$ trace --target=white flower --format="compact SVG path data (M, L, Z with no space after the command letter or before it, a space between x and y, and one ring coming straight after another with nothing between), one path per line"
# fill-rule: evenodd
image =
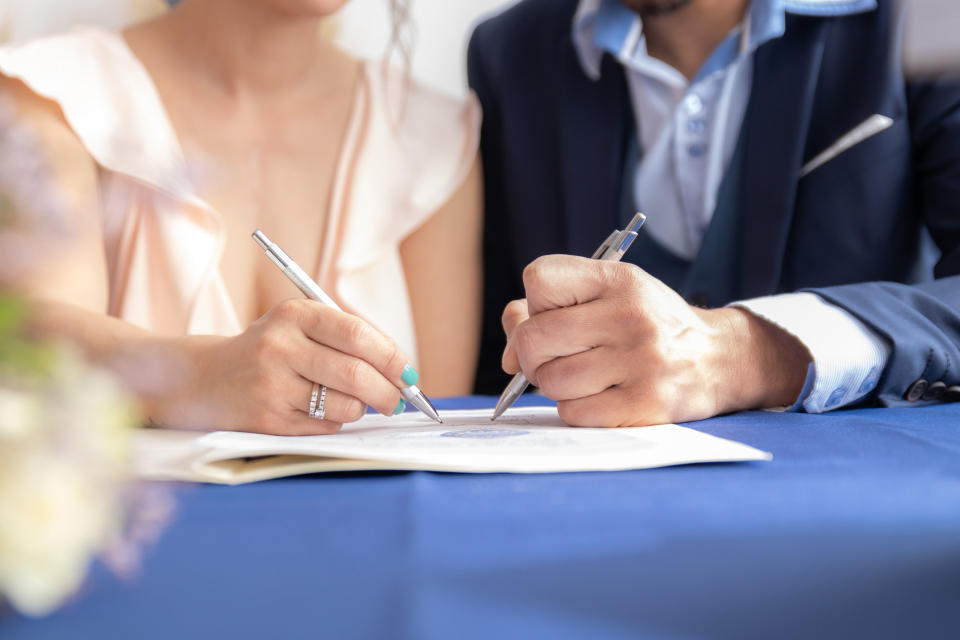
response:
M41 615L52 610L79 587L93 555L104 547L121 523L119 496L91 474L86 461L50 455L39 447L24 456L6 460L0 476L0 586L15 608L28 615Z
M27 615L39 616L51 611L78 589L93 557L121 537L124 527L124 499L128 488L131 433L134 422L128 401L118 385L105 372L86 366L74 350L59 349L52 372L41 382L0 381L0 596L5 596L15 608Z
M6 442L6 446L12 446L11 442L24 440L37 432L40 428L40 422L42 418L42 412L39 399L35 396L11 389L0 387L0 442Z

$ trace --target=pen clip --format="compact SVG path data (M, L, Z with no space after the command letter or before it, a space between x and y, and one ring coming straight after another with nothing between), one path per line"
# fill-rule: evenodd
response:
M623 231L615 231L607 240L604 244L602 253L598 256L600 260L619 260L626 252L637 237L639 229L643 226L646 218L643 214L638 212Z
M613 248L614 251L621 256L627 251L633 242L638 236L637 232L624 230L618 238L616 244Z
M643 213L637 212L631 220L629 224L625 227L625 231L631 232L638 233L640 229L643 225L645 223L646 217Z
M258 228L251 236L264 251L267 257L282 271L288 269L291 261L289 257Z
M611 246L616 240L620 234L620 230L613 230L591 257L591 259L603 259L603 257Z

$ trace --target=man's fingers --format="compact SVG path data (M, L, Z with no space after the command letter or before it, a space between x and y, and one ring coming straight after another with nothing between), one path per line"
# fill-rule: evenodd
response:
M646 408L644 398L636 395L624 387L616 386L593 395L576 399L560 401L557 406L560 417L567 425L581 427L611 427L644 426L669 422L655 407Z
M597 299L613 288L628 286L627 280L636 279L641 270L629 264L595 260L565 255L549 255L537 259L524 269L523 278L529 313L533 316L545 310L566 307L584 303Z
M501 320L504 332L508 339L518 325L529 317L527 302L524 298L519 300L514 300L507 304L502 315Z
M511 340L520 367L531 382L540 385L536 379L538 369L545 363L554 359L581 353L610 342L617 334L615 308L603 299L566 308L548 310L533 316L519 325L514 331Z
M628 372L624 363L618 359L609 348L600 347L565 357L556 358L545 363L536 372L538 385L543 394L556 401L570 400L589 397L600 393L611 387L623 383L627 378Z
M512 375L518 373L521 369L516 350L508 343L502 356L502 368L504 372Z
M512 301L506 306L501 319L507 342L502 358L502 366L504 371L511 374L514 374L520 371L520 366L516 351L511 342L511 337L516 327L529 317L526 299Z

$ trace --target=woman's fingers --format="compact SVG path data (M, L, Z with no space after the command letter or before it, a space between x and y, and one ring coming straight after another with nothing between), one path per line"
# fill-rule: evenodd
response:
M302 301L307 305L299 316L299 324L305 335L315 342L365 362L376 370L395 387L409 386L417 383L419 376L407 357L393 341L363 319L312 301ZM362 381L367 381L367 373L360 371L346 374L348 379L356 375ZM380 410L378 405L371 403Z
M354 422L358 420L365 414L367 406L357 398L327 386L325 395L323 391L323 383L317 383L317 399L316 408L318 413L322 413L324 420L340 424ZM312 398L313 382L301 378L301 384L297 384L297 391L291 395L294 402L290 404L291 411L309 416L309 410Z
M357 420L362 415L364 405L368 405L384 415L398 413L405 408L405 404L396 385L385 377L378 369L365 360L304 338L302 345L295 350L290 365L302 378L328 386L327 402L331 402L331 397L335 398L334 403L338 405L342 403L346 422Z
M357 421L366 413L366 406L357 398L328 387L325 395L318 385L317 404L315 408L324 415L322 419L310 417L309 412L314 384L312 382L292 372L288 372L287 379L277 380L272 399L265 402L257 419L251 430L285 436L330 434L339 431L343 424Z

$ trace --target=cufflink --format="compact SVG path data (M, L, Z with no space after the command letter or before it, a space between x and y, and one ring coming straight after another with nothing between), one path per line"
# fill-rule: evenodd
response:
M906 401L911 402L915 402L923 398L924 395L927 391L929 384L927 380L922 378L919 378L912 383L903 396Z
M926 401L935 400L940 400L944 394L947 388L946 384L941 381L937 381L930 384L921 398Z
M947 388L942 395L941 399L946 402L960 402L960 385L955 385Z

